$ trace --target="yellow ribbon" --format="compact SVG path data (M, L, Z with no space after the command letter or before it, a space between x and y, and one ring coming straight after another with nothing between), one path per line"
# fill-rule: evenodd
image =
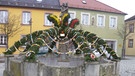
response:
M50 17L54 19L54 21L55 19L57 23L60 27L60 20L54 15L50 15Z

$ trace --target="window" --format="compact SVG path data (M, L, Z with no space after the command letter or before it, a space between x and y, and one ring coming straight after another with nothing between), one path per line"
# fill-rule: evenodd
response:
M8 19L8 12L6 11L1 11L0 9L0 23L6 23Z
M109 27L112 28L116 28L117 26L117 17L110 16L110 20Z
M25 35L21 35L21 39L27 36Z
M73 19L75 19L76 13L72 11L69 11L70 17L68 22L69 22Z
M7 45L7 39L6 35L0 35L0 45Z
M97 26L102 26L100 27L105 26L105 16L103 15L97 15Z
M116 45L117 47L116 42L115 40L106 40L107 43L109 47L110 47L115 50L116 50Z
M26 47L26 43L29 43L27 42L21 46L24 48ZM21 39L27 36L25 35L21 35Z
M128 46L129 48L133 48L133 39L129 39L128 42Z
M23 11L22 18L22 24L30 24L31 15L30 12L25 11L24 13Z
M90 23L90 14L88 13L81 13L81 24L85 25L89 25Z
M47 17L49 14L50 13L45 13L45 18L44 16L45 20L45 25L48 26L52 26L52 22L49 21Z
M129 31L130 33L134 33L134 24L130 24L129 27Z

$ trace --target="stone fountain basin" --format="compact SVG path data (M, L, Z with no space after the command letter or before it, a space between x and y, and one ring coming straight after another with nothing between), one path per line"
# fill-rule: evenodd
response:
M24 57L17 58L13 58L9 60L10 62L8 64L9 70L5 69L4 74L4 76L119 76L119 62L115 62L111 61L107 62L84 62L83 58L81 57L76 56L72 56L68 57L68 60L66 61L61 61L60 62L59 57L58 57L54 55L51 55L47 56L38 56L38 61L36 62L24 62L22 58Z

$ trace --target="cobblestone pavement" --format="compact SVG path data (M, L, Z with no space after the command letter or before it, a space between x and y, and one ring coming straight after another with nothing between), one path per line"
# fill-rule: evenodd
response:
M120 76L135 76L135 57L126 57L125 59L120 61Z
M120 75L121 76L135 76L135 57L126 57L126 59L120 61L120 73L119 71ZM0 76L3 76L3 72L5 68L5 64L4 63L0 63Z
M3 76L3 72L5 68L5 64L4 63L0 63L0 76Z

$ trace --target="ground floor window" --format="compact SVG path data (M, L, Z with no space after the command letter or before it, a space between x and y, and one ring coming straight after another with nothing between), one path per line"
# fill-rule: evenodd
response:
M6 35L0 35L0 45L7 45L7 39Z
M133 48L133 39L129 39L128 42L128 46L129 48Z
M106 40L106 41L109 46L110 47L115 50L116 50L116 41L110 40Z

